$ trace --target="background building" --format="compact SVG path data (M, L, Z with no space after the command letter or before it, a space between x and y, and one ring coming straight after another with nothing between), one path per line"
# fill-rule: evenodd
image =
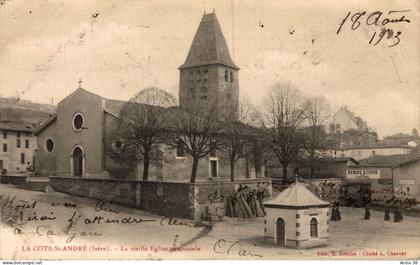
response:
M36 145L36 137L31 134L34 128L31 124L27 124L9 121L2 121L0 124L0 172L11 174L17 173L21 173L32 170L34 152Z
M36 137L32 135L34 129L49 118L51 114L55 112L55 107L51 105L34 103L30 101L17 98L0 98L0 172L6 172L12 174L19 174L33 169L33 162L34 152L36 148Z
M420 142L420 137L418 133L417 129L413 129L411 134L401 133L396 134L389 136L384 137L383 142L386 144L393 144L410 145L415 146L419 144Z
M330 125L330 133L335 134L339 134L346 131L351 130L362 131L366 131L368 128L366 122L361 119L361 118L357 116L352 112L348 110L347 106L342 106L335 114Z
M413 146L403 145L389 145L377 144L375 145L352 146L340 148L330 151L334 157L351 157L357 160L361 160L375 155L392 155L409 154L413 150Z
M412 154L388 155L376 155L359 161L361 165L355 166L350 166L347 171L346 181L350 183L362 183L370 185L370 190L379 195L383 196L384 192L399 197L420 198L420 153L410 153ZM372 195L372 199L376 196Z

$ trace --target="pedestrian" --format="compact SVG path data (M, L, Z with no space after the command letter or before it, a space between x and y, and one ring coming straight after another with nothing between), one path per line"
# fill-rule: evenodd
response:
M365 220L369 220L370 218L370 210L367 204L365 206L365 213L364 218Z
M395 209L394 218L394 222L401 222L403 219L403 217L401 213L398 209L398 208Z
M337 221L341 220L341 218L338 206L339 205L337 201L336 200L333 204L332 209L331 219L329 220L333 221Z
M341 216L339 208L339 203L337 200L336 205L337 222L338 221L342 220L341 219Z
M335 214L336 216L335 209L335 202L333 202L331 206L331 214L330 221L335 221Z
M385 212L384 219L385 221L389 221L390 219L390 212L388 207Z

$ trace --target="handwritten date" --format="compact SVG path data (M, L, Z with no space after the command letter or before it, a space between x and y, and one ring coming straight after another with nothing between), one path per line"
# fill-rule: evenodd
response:
M393 47L399 44L401 40L402 31L391 28L391 25L394 25L404 23L410 23L411 21L404 15L412 10L391 10L385 16L383 11L375 11L369 14L365 11L361 12L354 12L356 13L348 12L347 14L340 24L338 29L336 33L338 35L341 31L343 27L346 23L350 25L351 30L355 31L363 24L369 27L378 27L380 31L374 31L368 43L375 46L381 42L389 39L389 43L388 47Z

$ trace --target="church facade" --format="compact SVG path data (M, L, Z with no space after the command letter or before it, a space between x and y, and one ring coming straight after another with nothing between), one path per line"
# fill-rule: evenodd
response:
M108 135L115 125L117 120L124 118L120 116L121 110L127 102L105 98L90 92L83 88L79 88L57 104L57 114L36 130L35 134L38 140L37 149L35 155L35 171L38 176L58 176L88 178L142 180L142 163L138 163L134 166L115 162L112 157L114 143ZM179 67L180 75L180 85L179 90L180 108L194 102L204 106L214 103L218 108L225 107L232 107L237 108L239 104L238 67L233 63L219 24L216 15L213 13L204 15L196 33L185 63ZM151 163L149 171L149 180L188 181L191 170L192 160L186 153L182 155L162 144L159 149L164 153L162 159ZM218 152L200 160L197 173L197 180L216 179L230 179L230 162L222 153ZM247 178L264 177L264 166L260 161L241 159L236 163L235 178Z

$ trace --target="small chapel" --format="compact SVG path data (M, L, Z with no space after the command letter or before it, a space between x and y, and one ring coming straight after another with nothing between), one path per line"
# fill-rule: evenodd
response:
M266 214L264 223L265 225L264 231L265 237L274 239L274 244L284 246L301 249L323 246L327 244L329 232L329 202L320 199L306 187L304 183L297 181L284 190L275 197L263 203Z

